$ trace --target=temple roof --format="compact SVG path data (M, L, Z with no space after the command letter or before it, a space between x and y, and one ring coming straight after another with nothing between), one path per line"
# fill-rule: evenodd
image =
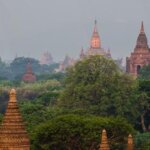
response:
M10 92L10 96L8 104L5 115L4 116L2 123L0 127L0 150L10 150L8 149L17 150L29 150L30 148L30 144L28 135L25 129L25 125L24 125L22 117L19 110L18 103L17 105L16 93L15 89L12 89Z
M107 133L105 129L103 129L101 139L100 150L110 150L107 137Z
M138 34L138 36L136 45L136 49L143 49L141 48L145 49L149 49L146 35L144 29L144 24L142 20L139 36Z

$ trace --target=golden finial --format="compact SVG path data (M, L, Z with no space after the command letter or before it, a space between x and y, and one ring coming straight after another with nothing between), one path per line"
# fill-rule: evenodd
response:
M16 98L16 90L15 89L11 89L10 93L10 97L9 101L12 102L16 102L17 101Z
M133 150L134 149L133 142L133 138L131 134L129 134L128 139L128 141L127 150Z

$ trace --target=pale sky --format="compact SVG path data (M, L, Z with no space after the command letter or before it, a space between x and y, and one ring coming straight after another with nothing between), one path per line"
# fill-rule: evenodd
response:
M100 35L102 43L102 48L110 49L113 57L114 58L126 57L133 51L139 31L142 19L144 21L146 36L147 34L148 41L150 41L150 0L0 0L0 55L3 60L8 60L12 59L16 56L27 56L36 58L40 58L40 57L44 51L49 51L53 56L56 61L60 60L64 58L66 54L77 58L80 52L81 48L88 49L92 31L93 33L94 20L97 19L98 24L98 28Z

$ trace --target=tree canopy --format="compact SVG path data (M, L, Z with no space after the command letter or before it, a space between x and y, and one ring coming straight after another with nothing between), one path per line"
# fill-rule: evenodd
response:
M133 107L133 103L136 103L135 97L136 87L137 85L135 80L127 74L123 73L113 61L113 60L105 58L101 56L92 56L87 58L82 61L77 62L74 66L68 69L66 75L67 76L64 84L65 88L60 101L60 105L66 108L71 109L81 108L85 109L94 114L103 115L107 115L122 116L127 118L131 120L134 115L136 115L137 110L136 112Z
M113 149L123 148L126 145L127 141L127 137L129 133L133 133L135 132L132 127L132 126L127 123L125 119L109 117L107 118L91 116L85 116L73 115L69 114L71 115L65 115L57 117L47 122L40 125L35 129L35 133L33 136L33 141L34 148L32 149L39 150L51 150L49 149L58 150L58 149L65 150L80 150L82 149L87 150L91 149L93 150L98 149L100 142L101 133L102 129L106 128L108 133L108 137L109 143Z

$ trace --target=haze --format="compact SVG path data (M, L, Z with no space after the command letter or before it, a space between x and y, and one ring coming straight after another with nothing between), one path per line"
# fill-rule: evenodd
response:
M149 41L150 41L150 20L149 16L150 12L150 0L0 0L0 55L3 60L10 60L18 56L25 56L29 57L40 58L40 57L44 51L49 51L53 56L55 61L58 61L64 58L66 54L71 56L77 58L79 54L82 46L85 50L89 47L89 43L93 29L94 23L95 18L98 23L98 28L102 42L102 47L108 49L108 47L111 51L113 58L119 58L128 56L133 50L139 31L141 22L143 19L145 27L145 31Z

